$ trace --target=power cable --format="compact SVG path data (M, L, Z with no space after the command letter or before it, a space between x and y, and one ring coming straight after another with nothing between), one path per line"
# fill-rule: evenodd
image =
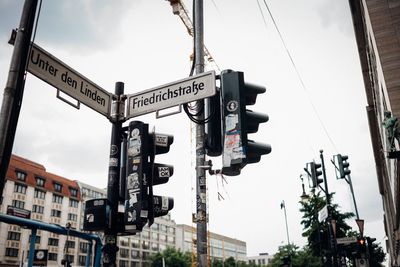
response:
M275 28L277 31L283 45L290 60L303 89L306 93L308 101L309 101L314 112L319 122L323 129L331 144L336 151L337 152L338 150L330 135L319 114L308 93L308 91L295 63L281 33L273 16L266 1L267 0L263 0L264 3L271 18Z

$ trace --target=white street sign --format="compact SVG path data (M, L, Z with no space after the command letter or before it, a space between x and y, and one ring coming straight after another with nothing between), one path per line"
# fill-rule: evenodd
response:
M318 213L318 218L319 222L321 222L327 218L328 216L328 209L326 204Z
M346 244L353 243L357 242L357 237L345 237L341 238L337 238L336 240L337 244Z
M32 74L60 90L68 95L107 117L110 117L110 113L112 94L103 89L49 53L35 44L32 43L32 48L29 59L27 70Z
M140 93L128 95L127 119L141 115L171 107L212 96L216 94L215 76L215 72L213 71L203 73L157 87L140 92Z

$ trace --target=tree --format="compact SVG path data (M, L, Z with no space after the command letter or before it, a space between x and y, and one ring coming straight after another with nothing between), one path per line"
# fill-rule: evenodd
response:
M321 258L325 257L329 259L331 251L328 225L325 223L320 223L318 220L318 213L326 204L326 199L320 196L319 192L313 195L307 202L300 202L302 206L299 211L303 212L302 223L304 232L302 234L309 241L307 246L312 254ZM331 217L336 220L336 238L347 237L358 237L359 233L351 228L345 221L355 216L350 212L340 212L338 204L333 204L332 200L334 193L329 194L331 204L330 211ZM347 261L351 263L355 257L360 257L357 253L357 243L342 245L337 245L337 255L347 257ZM379 245L374 244L369 252L369 256L370 266L381 266L381 264L385 259L385 254Z
M302 206L300 210L303 214L301 223L304 231L301 235L307 238L309 247L314 256L322 256L330 253L330 237L328 225L325 223L319 223L318 218L318 213L326 204L326 199L320 196L320 192L316 193L306 202L300 202ZM338 204L332 204L334 192L329 195L331 201L330 210L331 218L336 220L336 237L344 237L348 236L352 233L352 229L346 222L346 220L351 218L355 215L350 212L340 213Z
M191 256L190 252L186 252L184 253L171 247L168 247L167 249L162 252L159 252L150 258L152 267L163 267L163 260L164 258L165 266L172 267L190 267L191 265Z
M289 245L279 246L278 251L267 266L270 267L281 267L284 261L284 258L287 257L289 258L293 267L301 267L305 266L310 267L322 267L321 260L317 257L316 257L311 253L310 249L306 246L299 250L299 247L293 244Z

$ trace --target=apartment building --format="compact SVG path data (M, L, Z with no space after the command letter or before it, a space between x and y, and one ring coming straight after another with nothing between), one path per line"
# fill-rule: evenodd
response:
M359 54L367 101L366 109L368 117L372 144L376 166L379 189L383 202L385 231L387 236L386 246L390 257L390 266L400 266L400 172L399 163L400 149L398 141L394 143L394 150L392 150L387 131L382 124L385 119L385 115L390 113L395 118L400 118L400 0L349 0Z
M232 257L237 261L247 262L246 251L246 242L218 234L209 232L208 237L208 252L210 256L210 261L219 260L223 261L231 257ZM178 224L176 227L176 248L184 252L196 253L196 228L188 225L182 224Z
M77 183L63 177L47 172L44 166L17 156L13 155L7 172L0 212L11 214L16 213L30 215L30 219L63 226L70 224L72 229L78 229L78 218L82 212L81 207L81 201L79 188ZM2 223L0 225L0 266L20 266L20 262L26 262L26 258L29 250L29 238L31 233L29 229L24 229L18 226ZM67 253L69 258L77 266L77 261L76 254L78 246L78 239L74 237L69 237L52 233L46 231L38 230L35 247L37 249L48 249L48 266L60 266L67 245L68 249Z

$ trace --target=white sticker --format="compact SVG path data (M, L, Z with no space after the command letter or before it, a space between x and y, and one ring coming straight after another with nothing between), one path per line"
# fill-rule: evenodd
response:
M169 200L168 202L168 197L162 197L162 205L161 209L164 210L168 210L168 204Z
M129 139L128 152L128 156L132 156L132 157L140 154L141 150L141 141L140 136L136 136Z
M167 147L168 145L168 136L166 135L161 135L157 134L159 135L155 135L155 144L159 146Z
M86 220L89 222L94 222L94 214L87 214L86 216Z
M109 161L109 166L113 167L117 167L118 165L118 158L110 158Z
M238 122L238 114L230 114L226 116L225 117L225 123L226 129L225 127L225 132L235 130Z
M200 193L201 202L204 203L206 203L206 193Z
M141 210L140 217L145 218L149 217L148 216L148 211L146 210Z
M133 207L134 204L137 203L137 193L132 191L129 191L129 206L132 207Z
M127 189L135 189L139 188L139 178L138 173L134 172L136 173L131 173L127 178Z
M128 216L127 221L130 222L134 222L136 219L136 211L134 210L135 211L130 212L132 211L128 211Z
M170 177L169 167L160 167L158 169L160 179L161 178Z

